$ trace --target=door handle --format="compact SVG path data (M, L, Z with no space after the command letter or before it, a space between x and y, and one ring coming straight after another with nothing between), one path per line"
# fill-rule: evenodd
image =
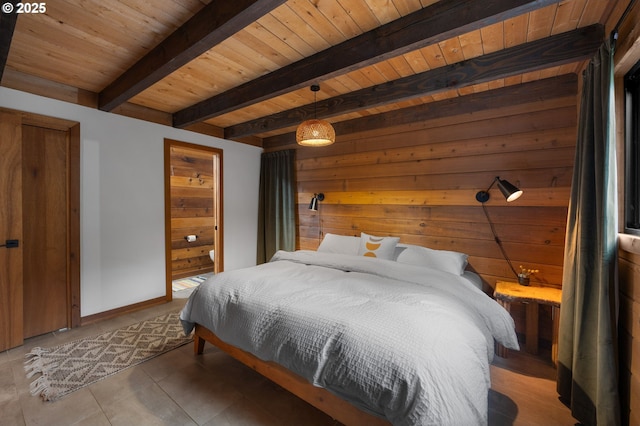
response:
M19 247L19 241L17 240L6 240L5 244L1 245L0 244L0 248L2 247L11 248L15 248Z

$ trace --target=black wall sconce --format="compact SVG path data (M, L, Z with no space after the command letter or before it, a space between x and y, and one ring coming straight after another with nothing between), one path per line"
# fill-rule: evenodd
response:
M523 191L516 187L516 186L505 180L500 179L497 175L488 188L484 191L480 191L476 193L476 200L482 204L483 210L491 229L494 238L505 260L516 277L518 277L518 274L512 264L505 251L501 241L498 237L493 224L490 218L487 210L485 204L490 198L489 190L497 183L497 185L507 202L511 202L519 198L523 193Z
M498 175L495 178L487 189L488 190L477 192L476 197L476 201L483 203L487 202L490 198L489 190L491 189L496 182L498 187L502 193L505 198L507 202L511 202L519 198L524 192L509 182L505 180L500 179Z
M312 198L309 206L309 210L316 211L318 210L318 202L323 201L324 199L324 194L322 193L316 193Z

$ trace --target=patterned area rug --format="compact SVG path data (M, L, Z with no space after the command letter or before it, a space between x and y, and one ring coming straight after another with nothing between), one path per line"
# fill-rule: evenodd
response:
M30 386L32 395L39 395L46 401L54 401L74 391L117 373L127 368L141 363L192 341L192 337L185 335L179 320L179 313L170 313L113 331L107 332L93 338L87 338L50 348L35 348L26 356L25 369L28 377L41 374Z

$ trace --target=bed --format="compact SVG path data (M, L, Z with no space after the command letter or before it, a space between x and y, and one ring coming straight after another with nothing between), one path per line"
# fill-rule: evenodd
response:
M489 365L494 355L494 341L510 349L519 349L512 318L505 310L478 287L477 275L465 271L466 255L401 244L396 239L378 238L363 233L360 238L327 235L317 251L278 252L267 264L218 274L199 286L187 301L180 317L186 332L195 331L196 352L201 352L205 341L212 343L345 424L442 425L463 425L487 424L488 391L490 386Z

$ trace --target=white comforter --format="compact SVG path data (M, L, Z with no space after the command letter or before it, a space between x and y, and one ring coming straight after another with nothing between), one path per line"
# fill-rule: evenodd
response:
M501 306L461 277L431 269L369 258L304 251L277 253L269 263L249 268L221 273L201 285L192 295L181 313L185 331L190 332L196 322L205 326L224 341L251 353L262 359L275 362L367 411L387 419L395 425L471 425L487 423L488 390L490 386L489 364L494 352L494 338L506 347L518 349L512 318Z

